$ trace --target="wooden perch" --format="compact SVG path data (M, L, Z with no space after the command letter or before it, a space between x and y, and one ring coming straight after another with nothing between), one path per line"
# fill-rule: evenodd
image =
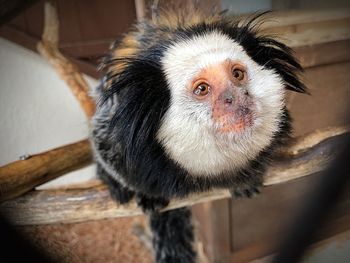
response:
M58 177L59 176L74 170L84 167L92 162L92 157L89 140L85 140L80 142L61 147L47 152L26 157L26 159L17 161L13 163L0 167L0 201L2 201L19 196L31 190L35 187Z
M71 62L61 54L58 48L59 36L59 23L56 8L52 4L47 2L45 5L45 16L44 29L41 42L38 43L37 48L39 53L49 61L54 68L58 74L66 83L80 104L86 115L89 118L94 114L95 110L95 104L89 95L89 89L88 85L77 66Z
M14 162L0 168L0 202L12 198L17 197L39 185L45 183L58 177L65 173L73 171L92 162L92 155L90 145L88 139L80 142L54 149L50 151L39 154L33 155L28 159ZM279 155L285 159L292 158L303 152L304 152L330 137L343 134L350 130L346 125L342 127L337 127L327 128L293 139L289 145L280 150ZM277 178L269 180L278 184ZM281 172L278 178L282 179L282 174L289 176L284 173ZM59 166L51 162L61 162ZM271 176L268 173L267 177Z
M0 206L0 211L7 215L13 223L21 225L35 224L68 223L78 222L116 217L129 216L141 214L140 210L133 201L128 205L117 205L110 197L107 188L101 184L94 187L85 189L70 189L33 191L16 199L3 202ZM317 131L309 135L296 139L292 144L291 148L287 148L281 151L282 155L270 168L267 172L266 179L264 183L265 186L285 182L318 172L325 168L342 144L344 137L349 135L348 129L344 128L334 128L321 131ZM229 197L229 192L226 190L216 190L216 191L192 195L185 199L177 200L172 201L166 210L208 201ZM287 149L294 149L293 151Z

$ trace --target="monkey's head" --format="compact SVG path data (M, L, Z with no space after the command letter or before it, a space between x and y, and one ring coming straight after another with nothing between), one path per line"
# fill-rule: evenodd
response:
M119 123L120 136L128 136L124 143L127 159L134 164L140 162L133 156L148 155L159 159L156 154L164 154L171 160L193 176L213 176L242 169L261 152L272 144L283 128L286 113L284 98L286 89L302 92L306 90L297 75L301 68L292 55L291 50L283 44L271 38L257 35L254 18L242 26L226 17L222 17L211 22L202 22L191 25L172 27L168 25L141 25L138 30L127 36L113 54L129 53L116 58L117 64L110 93L118 93L119 108L113 123ZM156 144L158 150L148 150L147 144Z

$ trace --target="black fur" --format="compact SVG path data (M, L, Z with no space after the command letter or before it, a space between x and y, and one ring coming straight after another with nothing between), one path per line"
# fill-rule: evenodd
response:
M97 173L102 180L106 183L109 189L111 195L113 199L117 201L121 204L127 203L128 202L135 196L135 192L130 190L126 187L122 186L118 181L114 179L102 168L101 164L97 163Z
M150 224L152 232L155 233L153 239L153 244L155 251L156 262L177 263L194 263L196 254L193 246L194 240L193 227L191 223L191 210L188 208L181 208L161 213L157 212L152 213L150 217Z
M160 214L155 211L167 205L169 199L176 197L184 197L190 193L206 191L215 188L228 188L236 196L250 196L258 192L266 167L270 162L274 150L290 133L290 119L286 108L280 122L280 130L274 137L270 146L262 150L258 157L250 162L249 166L236 173L226 173L210 177L188 176L187 172L167 156L162 146L155 138L162 119L170 104L170 91L161 68L160 61L169 44L179 38L184 39L215 30L222 32L241 44L250 57L259 64L278 73L284 81L286 89L301 92L307 91L297 76L302 68L294 58L291 49L270 37L257 35L258 15L243 25L231 21L228 17L224 17L219 22L208 24L204 22L190 27L167 28L145 23L138 26L143 30L134 32L141 46L136 57L114 58L110 55L105 61L107 67L122 61L127 65L119 74L109 74L106 79L111 83L106 90L101 85L97 99L100 103L93 121L92 141L97 155L104 163L98 165L98 174L109 185L112 195L121 203L129 201L135 193L139 204L145 212L151 212L151 226L154 231L157 262L194 262L195 253L190 245L193 238L189 212L185 209L175 210ZM104 165L119 174L109 174L104 170ZM171 230L172 223L177 230ZM120 178L120 183L112 178Z

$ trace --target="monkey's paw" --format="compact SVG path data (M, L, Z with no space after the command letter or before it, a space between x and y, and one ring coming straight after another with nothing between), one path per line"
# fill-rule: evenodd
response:
M146 213L156 211L161 209L165 207L169 204L169 200L159 197L152 197L146 196L142 194L138 193L136 196L136 201L139 207Z
M97 163L97 173L100 179L108 186L111 197L119 203L124 204L128 202L134 197L135 193L131 190L121 184L105 171L101 164Z
M230 190L231 196L237 198L241 198L246 197L251 198L258 195L260 192L257 186L246 185L242 185Z
M128 202L134 197L135 193L127 188L121 186L117 187L113 187L109 186L111 197L119 203L122 204L124 204Z

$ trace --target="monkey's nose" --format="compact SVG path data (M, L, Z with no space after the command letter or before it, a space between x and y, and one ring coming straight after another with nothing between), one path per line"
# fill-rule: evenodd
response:
M227 106L232 106L230 105L235 104L236 96L237 91L236 91L234 86L230 85L232 84L230 82L222 91L219 95L218 98L221 102L223 104Z
M233 100L233 97L228 97L230 98L226 98L225 101L226 104L232 104Z
M223 100L225 104L232 104L234 100L234 96L232 92L231 91L227 91L223 93L222 96L222 100Z

